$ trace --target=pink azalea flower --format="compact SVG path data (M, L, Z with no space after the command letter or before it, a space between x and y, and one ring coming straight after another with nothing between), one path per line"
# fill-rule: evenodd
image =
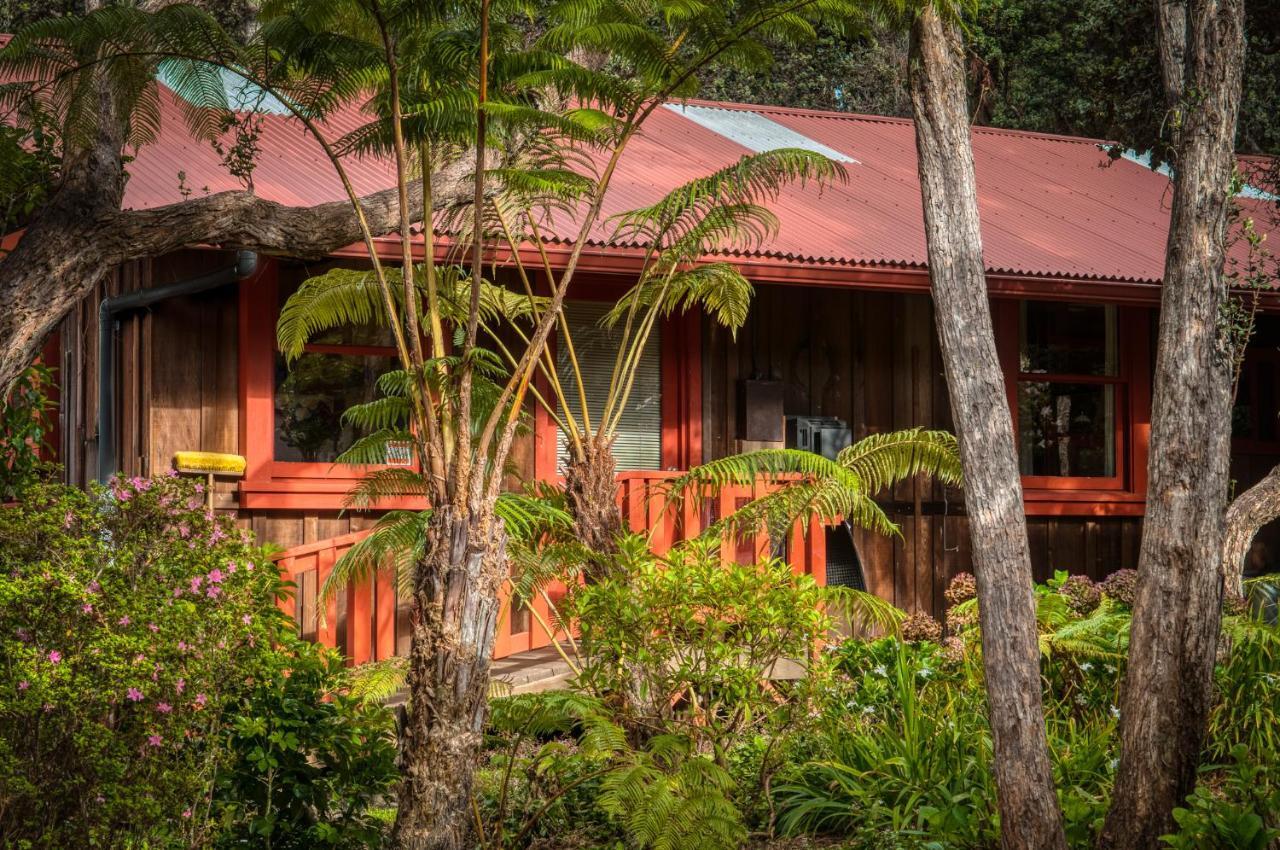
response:
M141 691L135 687L130 687L127 691L127 699L133 702L138 702L143 700L143 695Z
M179 524L177 527L179 534L183 538L187 538L190 534L190 526L184 522Z
M199 706L204 706L207 702L207 695L203 693L198 693L195 698L195 704Z
M212 585L207 588L206 595L210 598L216 598L220 595L221 591L220 587L216 585Z
M180 678L175 681L175 691L180 694L184 691L185 687L185 679Z
M74 521L74 515L72 511L68 510L65 515L63 525L64 529L69 529L72 525Z
M127 502L132 498L133 494L130 490L120 489L115 491L115 495L118 501L123 502Z
M228 574L234 574L237 570L237 565L233 562L229 562L227 566L227 570Z
M252 617L248 614L244 614L241 619L243 624L248 625L252 622Z
M92 613L92 603L86 603L81 606L82 613L87 614Z
M97 594L100 590L100 583L96 580L92 580L87 587L88 592Z
M165 471L165 476L171 478L176 477L178 473L175 469L171 468Z
M215 568L206 576L211 583L221 583L225 577L223 573L219 568Z
M248 562L246 565L246 569L249 571L253 571L255 568L255 564L252 562Z
M172 594L174 598L180 597L184 591L179 587L175 587Z
M177 648L181 651L185 652L188 648L188 644L184 641L179 640L177 644Z
M156 709L158 713L166 714L170 713L172 709L171 705L165 702L161 702L156 705Z
M199 576L193 576L190 581L190 588L193 593L197 592L203 582L203 577Z
M55 650L51 650L48 654L48 659L51 663L55 664L59 663L62 659L62 655L59 651Z
M154 747L161 747L164 738L158 734L153 734L148 736L148 745Z
M26 691L29 687L29 683L27 680L23 680L18 683L18 691Z
M192 810L189 808L182 812L182 817L188 819L192 817Z
M144 661L146 657L144 653L138 653L134 659L134 663L140 663Z
M148 629L154 633L159 631L159 627L153 623L148 623Z
M118 620L118 625L122 626L126 626L130 625L131 621L129 616L125 615Z

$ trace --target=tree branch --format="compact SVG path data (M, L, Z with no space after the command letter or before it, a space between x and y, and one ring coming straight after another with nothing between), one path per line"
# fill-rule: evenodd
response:
M1280 465L1277 465L1261 480L1236 498L1227 509L1222 558L1223 579L1227 586L1239 591L1247 556L1254 538L1261 527L1280 517Z

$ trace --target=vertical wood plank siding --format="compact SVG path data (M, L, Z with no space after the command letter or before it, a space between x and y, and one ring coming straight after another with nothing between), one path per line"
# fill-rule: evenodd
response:
M783 381L785 414L835 416L851 424L855 440L871 434L920 425L951 430L953 425L928 296L785 286L758 286L750 317L735 339L709 322L704 325L703 362L703 431L705 460L722 457L735 451L737 396L740 379ZM940 614L944 607L942 592L954 573L972 569L962 492L918 480L902 483L881 499L903 536L891 539L858 530L856 538L870 590L902 607ZM1136 566L1140 519L1130 518L1030 517L1028 523L1036 579L1043 580L1059 569L1100 578L1118 569Z

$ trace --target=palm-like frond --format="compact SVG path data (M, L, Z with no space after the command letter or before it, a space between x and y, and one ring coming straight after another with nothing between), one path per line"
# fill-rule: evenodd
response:
M348 674L348 695L365 704L383 703L402 690L406 684L408 669L408 658L396 656L389 659L362 664L352 668Z
M894 636L907 616L906 612L873 593L849 587L830 585L822 588L823 597L832 610L842 615L848 622L854 635L871 633Z
M797 521L805 518L842 519L882 534L893 535L899 530L874 500L875 495L900 481L924 474L952 485L962 480L956 438L945 432L917 428L872 435L842 450L834 461L810 452L793 449L770 449L736 455L708 462L669 482L667 491L668 509L678 510L687 499L697 506L727 487L762 488L768 491L711 526L706 533L747 534L763 527L777 540Z

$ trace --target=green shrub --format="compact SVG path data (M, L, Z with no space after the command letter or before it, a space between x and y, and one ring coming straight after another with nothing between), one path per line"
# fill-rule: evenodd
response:
M808 688L820 684L824 662L814 658L814 649L831 628L831 621L822 611L822 592L810 576L796 576L784 562L747 565L721 563L719 547L700 540L677 548L661 559L649 554L643 538L624 538L616 577L574 590L565 611L580 624L582 650L581 687L611 703L622 726L641 735L672 732L688 736L723 765L730 747L743 736L762 729L776 729L808 711L807 699L795 686L769 679L776 669L791 664L806 672Z
M117 480L88 492L55 485L31 485L18 505L0 508L0 734L0 845L45 847L195 844L204 839L212 776L220 757L219 738L226 711L260 678L271 674L272 643L280 616L273 604L280 581L272 565L226 520L206 513L197 486L175 478Z
M36 480L42 464L40 453L47 446L52 404L48 391L53 385L53 371L47 367L39 364L29 367L21 373L9 395L0 406L0 502L16 498L21 490Z
M340 691L347 679L341 656L323 647L287 639L281 665L287 665L287 674L260 679L238 704L229 707L226 738L230 752L217 776L214 801L214 820L223 825L219 843L223 847L258 846L277 848L310 847L377 847L386 827L372 809L397 782L392 712L377 704L367 704Z
M1277 819L1280 814L1280 790L1266 777L1267 767L1260 764L1257 755L1240 746L1231 753L1232 763L1224 768L1212 766L1203 770L1200 782L1183 807L1174 810L1177 832L1161 837L1163 842L1176 850L1268 850L1280 837Z

